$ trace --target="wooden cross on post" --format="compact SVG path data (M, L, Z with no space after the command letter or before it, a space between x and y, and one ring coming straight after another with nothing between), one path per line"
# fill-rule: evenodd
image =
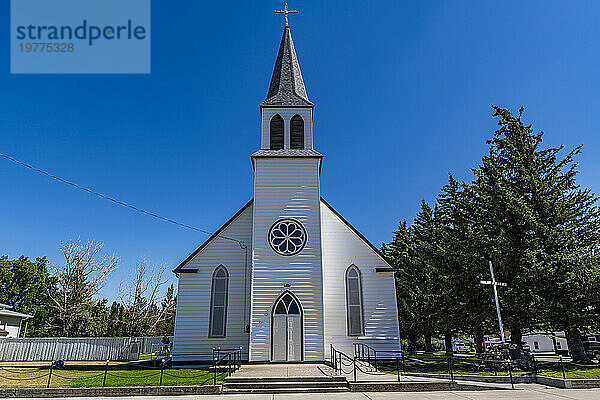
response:
M285 26L289 26L288 23L288 14L294 13L298 13L298 11L296 10L288 10L288 6L287 2L285 2L285 6L283 10L274 10L275 13L283 13L285 17Z
M507 285L506 283L498 282L495 279L494 274L493 265L491 261L489 261L489 268L490 266L491 279L493 280L489 281L481 280L480 283L486 285L490 285L492 286L495 299L495 302L497 313L502 343L505 343L504 330L502 321L498 295L497 290L497 286L501 286L506 287Z

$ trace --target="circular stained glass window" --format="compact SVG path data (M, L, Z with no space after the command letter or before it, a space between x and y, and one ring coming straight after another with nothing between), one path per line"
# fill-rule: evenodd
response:
M300 222L292 219L280 219L271 228L268 235L269 244L276 253L286 256L290 256L299 253L303 248L306 242L307 235L305 229Z

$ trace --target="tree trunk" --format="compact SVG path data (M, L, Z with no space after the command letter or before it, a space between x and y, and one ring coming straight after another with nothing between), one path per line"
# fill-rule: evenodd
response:
M451 356L453 353L452 338L452 334L451 332L447 332L444 337L446 350L446 354L447 356Z
M479 354L484 352L485 350L484 337L483 331L480 326L475 329L474 335L475 347L475 352Z
M520 328L516 328L514 327L512 328L511 329L511 343L517 345L520 350L523 346L522 335L523 337L522 332Z
M432 336L431 332L428 331L423 334L424 338L425 348L425 352L427 353L433 353L432 340Z
M583 341L582 337L580 333L577 329L570 329L566 331L567 340L570 354L572 358L572 363L583 364L592 364L588 354L583 346Z
M408 351L410 352L414 352L416 351L417 337L415 333L413 332L412 332L408 334Z

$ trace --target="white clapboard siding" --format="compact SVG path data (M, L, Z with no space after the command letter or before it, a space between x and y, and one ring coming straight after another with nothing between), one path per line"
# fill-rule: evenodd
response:
M333 344L336 349L349 355L353 354L353 343L362 342L380 351L399 351L398 319L394 277L392 273L375 272L375 267L389 267L384 259L376 252L351 228L323 202L321 202L321 217L323 264L323 299L325 320L324 324L325 346L326 356L329 357L329 345ZM352 337L347 335L347 317L345 275L347 268L353 264L358 267L361 273L362 284L364 326L364 336Z
M247 358L249 335L244 329L249 322L251 265L252 234L252 202L250 202L240 214L220 232L220 236L235 238L246 243L247 249L243 249L238 243L221 237L215 237L206 246L184 265L184 269L198 269L198 273L182 273L179 277L177 308L173 349L173 361L177 363L211 359L213 348L243 348L243 353ZM209 328L212 274L219 265L226 266L229 275L226 333L226 338L208 338Z
M290 285L289 290L297 297L304 312L303 319L303 333L304 361L323 361L323 319L322 296L320 214L319 199L319 158L263 158L255 159L253 255L253 266L250 356L251 361L271 361L271 314L274 303L285 289L284 285ZM273 251L267 241L268 231L274 222L285 217L294 218L303 224L307 232L307 242L304 248L299 254L291 256L281 256Z
M24 319L21 317L17 317L2 315L0 315L0 324L3 325L3 329L8 332L6 337L11 338L18 338L20 334L21 326Z
M301 116L304 121L304 135L305 149L312 149L313 147L312 108L262 108L261 112L262 124L261 149L270 149L270 124L271 118L278 113L284 119L284 149L290 149L290 121L293 116L297 114Z

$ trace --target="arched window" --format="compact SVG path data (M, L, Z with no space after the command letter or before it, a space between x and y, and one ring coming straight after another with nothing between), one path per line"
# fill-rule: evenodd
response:
M283 295L279 300L274 310L274 314L290 314L297 315L301 314L300 309L296 301L292 295L288 292Z
M292 117L290 124L290 149L304 149L304 122L302 118L297 114Z
M278 114L274 115L270 122L270 149L275 150L284 149L284 121L282 117Z
M356 266L352 265L346 270L346 288L347 302L348 336L358 336L363 335L364 330L363 315L363 309L361 277L360 272Z
M210 320L209 335L211 337L225 337L226 327L227 300L228 294L228 272L224 266L221 265L216 268L213 274L211 296Z

